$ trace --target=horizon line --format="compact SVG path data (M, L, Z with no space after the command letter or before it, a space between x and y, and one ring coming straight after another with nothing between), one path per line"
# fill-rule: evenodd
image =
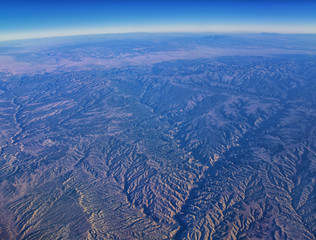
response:
M103 35L108 35L131 34L268 34L291 35L316 35L316 31L303 31L299 32L291 31L265 31L243 30L226 30L222 31L202 30L202 29L194 31L187 30L181 29L183 30L167 30L149 31L138 29L140 30L120 31L85 31L76 31L72 33L67 33L66 34L67 30L51 33L45 32L39 33L27 33L23 36L20 34L12 34L7 37L1 38L0 36L0 42L18 41L29 40L36 40L53 38L76 37L84 36Z

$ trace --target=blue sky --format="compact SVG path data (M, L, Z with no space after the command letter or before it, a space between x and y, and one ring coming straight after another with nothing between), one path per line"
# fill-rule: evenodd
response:
M292 33L316 33L316 1L303 0L299 1L290 0L286 1L259 0L245 1L218 1L162 0L132 1L70 0L24 0L0 0L0 40L53 36L73 35L97 33L134 32L269 32Z

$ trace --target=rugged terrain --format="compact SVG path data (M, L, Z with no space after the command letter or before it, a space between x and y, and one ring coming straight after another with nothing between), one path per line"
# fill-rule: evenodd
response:
M42 40L34 43L22 42L2 43L1 54L0 93L0 239L315 239L316 231L315 177L316 163L316 59L315 36L185 36L113 36L104 38Z

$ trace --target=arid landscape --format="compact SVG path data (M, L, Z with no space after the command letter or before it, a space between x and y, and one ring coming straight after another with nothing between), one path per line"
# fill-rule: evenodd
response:
M316 147L316 36L267 34L231 35L189 34L116 34L108 35L1 42L0 49L0 239L197 239L316 239L316 193L315 189Z

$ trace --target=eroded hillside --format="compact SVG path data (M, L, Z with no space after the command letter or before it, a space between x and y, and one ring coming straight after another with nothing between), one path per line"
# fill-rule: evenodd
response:
M316 113L316 58L311 55L279 55L275 56L235 56L176 60L101 69L95 66L90 69L29 74L2 73L0 84L0 130L1 157L0 162L0 239L315 239L316 229L315 221Z

